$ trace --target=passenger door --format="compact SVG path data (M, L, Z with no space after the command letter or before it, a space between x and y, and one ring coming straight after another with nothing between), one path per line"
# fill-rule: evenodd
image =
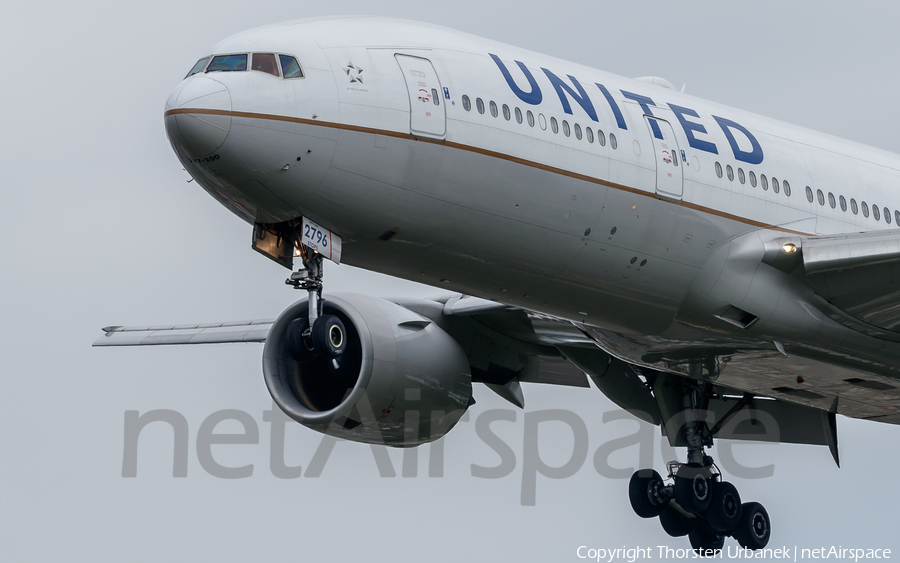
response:
M669 122L655 117L645 115L645 120L649 128L655 156L656 170L656 194L668 199L681 200L683 195L683 167L680 161L680 153L673 129ZM657 127L662 139L655 134Z
M400 54L394 55L403 73L407 88L410 105L410 133L415 136L439 139L444 139L446 131L446 110L443 98L443 90L434 67L428 59Z

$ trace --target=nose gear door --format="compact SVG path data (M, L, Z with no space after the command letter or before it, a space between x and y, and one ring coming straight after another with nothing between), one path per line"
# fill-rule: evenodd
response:
M444 139L446 131L446 109L442 94L443 90L434 67L428 59L400 54L394 55L403 73L407 88L410 104L410 131L411 135L439 139Z
M645 119L650 130L655 157L656 169L656 193L668 199L681 200L683 195L683 163L679 160L681 156L672 126L668 121L645 115Z

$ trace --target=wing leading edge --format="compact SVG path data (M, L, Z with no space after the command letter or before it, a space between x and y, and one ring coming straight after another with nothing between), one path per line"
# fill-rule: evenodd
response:
M104 334L92 344L96 347L113 346L133 346L222 343L253 342L261 343L265 341L274 320L253 320L249 321L183 325L135 327L111 326L103 328Z

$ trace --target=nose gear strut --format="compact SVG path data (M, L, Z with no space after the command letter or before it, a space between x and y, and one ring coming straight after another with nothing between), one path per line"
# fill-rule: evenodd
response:
M323 268L324 260L323 256L317 252L310 249L298 241L296 241L304 267L292 273L285 283L292 286L296 289L303 289L308 292L309 300L309 325L311 330L316 320L322 313Z
M298 341L303 345L295 344L298 356L320 354L334 361L332 365L335 370L339 369L341 364L340 359L347 347L346 328L342 320L334 314L324 314L322 293L323 289L324 259L321 254L304 245L298 239L295 244L299 251L304 267L292 273L285 283L297 289L307 290L308 296L308 322L303 325Z

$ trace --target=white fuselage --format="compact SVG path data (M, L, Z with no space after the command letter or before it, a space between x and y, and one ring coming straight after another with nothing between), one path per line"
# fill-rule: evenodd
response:
M867 337L835 322L809 305L811 290L782 272L749 273L741 282L728 282L728 271L758 265L765 241L781 238L896 228L900 201L891 188L900 181L899 156L703 100L648 81L631 80L547 56L430 25L379 18L336 18L295 22L255 29L224 40L211 53L287 53L298 58L305 77L286 79L255 70L198 73L181 83L167 102L167 126L172 144L192 176L209 192L249 223L277 223L305 216L343 236L343 262L580 322L606 350L631 362L700 377L710 376L736 388L766 391L805 369L822 374L822 386L841 380L852 369L894 377L897 344ZM732 305L759 317L752 327L740 329L715 317ZM847 414L865 417L864 406Z

